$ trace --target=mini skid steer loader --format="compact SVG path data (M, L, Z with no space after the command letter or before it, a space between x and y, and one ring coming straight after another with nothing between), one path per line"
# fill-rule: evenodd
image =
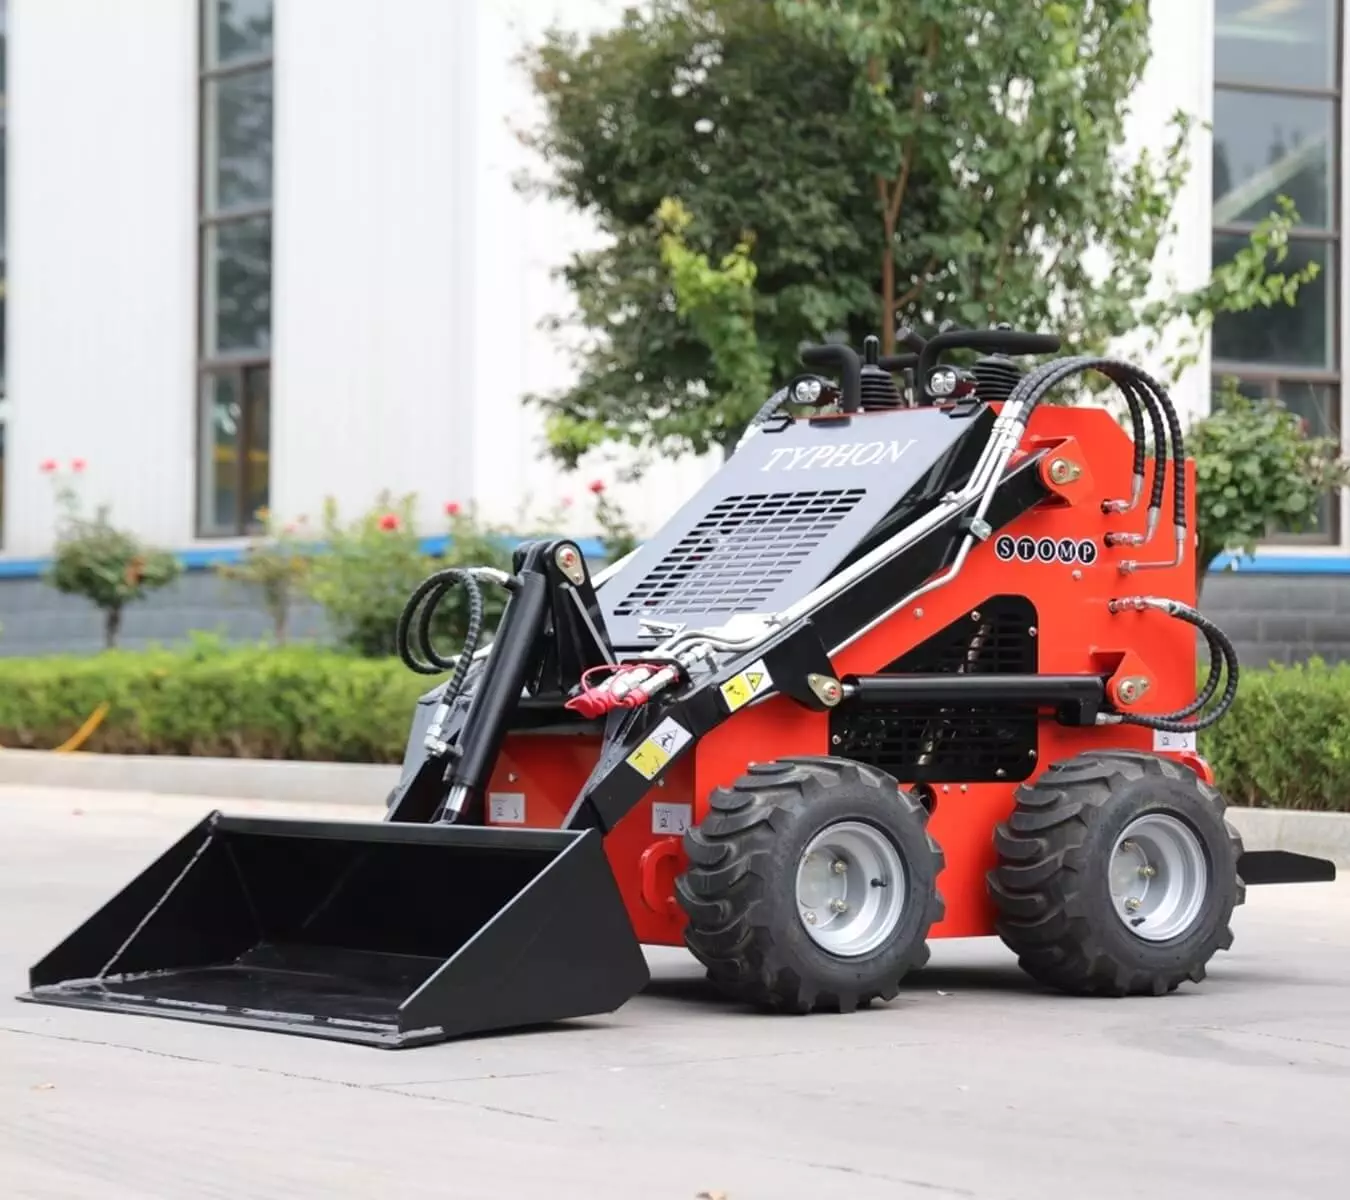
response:
M907 353L882 359L877 345L806 347L802 373L768 401L727 463L646 544L592 578L578 545L564 538L520 545L511 572L442 570L416 590L395 632L403 661L425 675L449 674L417 703L400 779L382 821L304 821L210 814L32 968L25 1000L210 1022L396 1047L615 1011L650 980L642 945L686 946L725 994L765 1010L845 1010L894 996L935 938L998 935L1034 979L1069 994L1160 995L1202 979L1211 956L1231 945L1230 918L1249 884L1333 879L1331 863L1276 851L1243 849L1194 739L1232 704L1239 668L1230 641L1195 609L1193 476L1176 412L1160 384L1124 361L1081 356L1018 364L1059 350L1059 339L1001 328L903 335ZM455 658L437 653L430 632L434 607L455 586L470 596L469 642ZM1092 372L1112 383L1129 411L1128 431L1104 408L1043 404L1049 393ZM482 647L482 587L509 593L495 635ZM1210 647L1208 679L1197 689L1197 631ZM962 368L941 360L958 347L981 355Z

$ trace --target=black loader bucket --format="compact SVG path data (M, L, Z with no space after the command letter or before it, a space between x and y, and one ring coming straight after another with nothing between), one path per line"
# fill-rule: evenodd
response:
M23 1000L230 1025L388 1047L402 1047L614 1011L645 986L650 974L596 832L233 817L213 812L34 967Z

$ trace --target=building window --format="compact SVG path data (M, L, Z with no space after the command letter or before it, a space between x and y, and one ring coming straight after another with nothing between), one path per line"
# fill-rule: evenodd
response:
M269 504L270 466L273 82L272 0L201 0L200 157L198 444L198 536L238 536L259 529L258 511Z
M1312 434L1342 438L1341 353L1339 331L1341 295L1341 0L1216 0L1215 83L1213 134L1213 261L1216 266L1233 257L1258 222L1275 210L1275 198L1283 194L1294 202L1300 216L1283 269L1295 272L1311 261L1320 264L1319 277L1300 288L1296 305L1217 317L1212 342L1214 384L1225 376L1236 376L1245 395L1277 398L1307 422ZM1339 497L1328 496L1313 531L1303 534L1273 533L1271 543L1341 543Z

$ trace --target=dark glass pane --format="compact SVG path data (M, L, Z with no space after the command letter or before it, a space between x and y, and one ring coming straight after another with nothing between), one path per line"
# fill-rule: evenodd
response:
M1295 202L1301 225L1324 228L1333 225L1334 102L1218 90L1215 95L1213 150L1214 225L1257 222L1276 210L1275 198L1283 194Z
M231 533L237 531L239 506L239 462L244 416L236 372L207 375L203 381L203 410L201 416L201 460L199 467L201 521L204 533Z
M1289 410L1306 421L1307 435L1311 437L1337 437L1339 429L1339 392L1330 386L1303 382L1281 381L1278 385L1278 397ZM1332 541L1336 534L1334 511L1338 497L1329 493L1318 507L1315 519L1295 535L1304 540Z
M1216 0L1215 81L1236 81L1295 87L1331 87L1335 81L1336 48L1338 43L1335 0Z
M247 431L248 437L248 465L246 477L247 497L247 511L250 521L257 520L258 511L270 506L270 369L266 367L247 370L245 383L248 407Z
M1327 243L1292 239L1284 262L1267 261L1267 269L1293 274L1312 262L1320 264L1318 277L1300 287L1295 305L1276 304L1269 308L1259 307L1244 313L1216 315L1213 332L1213 356L1218 361L1328 369L1333 365L1335 306L1333 301L1336 264L1333 250ZM1213 262L1216 267L1232 259L1248 240L1240 235L1216 234L1213 241Z
M270 344L271 221L268 217L229 222L207 228L206 235L204 302L206 306L205 328L208 332L208 355L245 351L266 351Z
M272 49L273 19L273 0L204 0L204 27L206 31L206 54L208 66L226 63L234 60L268 54Z
M206 90L207 118L206 123L207 211L238 206L268 203L272 193L272 149L273 77L269 68L207 82Z
M1238 378L1236 384L1238 393L1250 399L1259 400L1271 395L1271 386L1266 382ZM1212 410L1217 406L1218 400L1227 392L1226 383L1228 377L1222 374L1212 376L1210 401Z

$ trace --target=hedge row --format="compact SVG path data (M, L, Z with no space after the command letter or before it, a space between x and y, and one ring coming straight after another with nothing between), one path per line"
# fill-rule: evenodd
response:
M104 701L111 705L106 717L80 749L92 752L237 757L384 763L401 761L415 700L435 682L414 674L396 660L367 659L314 647L267 649L129 652L111 651L92 656L0 660L0 746L47 749L67 741Z
M0 659L0 747L52 748L67 740L104 701L112 707L83 749L96 752L244 757L389 763L401 761L414 701L431 683L394 660L361 659L315 647L223 649L207 645L185 652L110 652L87 658ZM1243 672L1237 703L1217 726L1201 734L1200 749L1214 765L1220 785L1234 804L1350 811L1350 664L1330 666L1315 661L1299 667Z

